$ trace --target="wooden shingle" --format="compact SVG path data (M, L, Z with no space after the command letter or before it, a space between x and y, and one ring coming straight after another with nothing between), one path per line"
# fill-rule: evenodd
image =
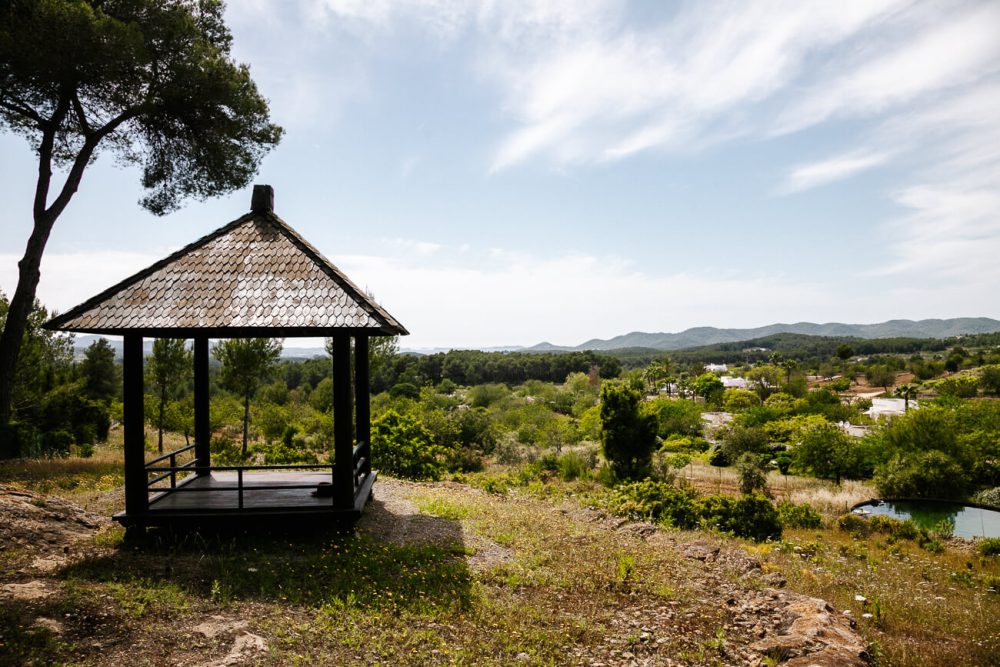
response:
M330 335L331 328L375 335L408 334L403 326L273 212L265 209L251 212L182 249L46 323L46 328L87 333L182 337L203 333L215 337L268 336L309 336Z

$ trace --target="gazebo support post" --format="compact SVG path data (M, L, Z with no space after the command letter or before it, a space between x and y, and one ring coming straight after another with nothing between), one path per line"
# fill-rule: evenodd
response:
M362 470L367 476L371 471L370 398L369 355L369 337L363 333L355 337L355 385L356 439L359 444L366 443L368 447L368 454Z
M350 337L344 334L336 334L332 337L334 438L335 461L333 485L334 489L334 505L340 509L351 509L354 505L353 438L350 354Z
M143 345L143 340L140 335L126 334L124 338L123 351L123 435L125 490L125 512L133 526L143 526L142 520L148 512L147 478L145 468Z
M194 425L195 455L197 460L196 471L198 476L211 474L209 468L211 464L210 444L209 371L209 343L207 335L194 338Z

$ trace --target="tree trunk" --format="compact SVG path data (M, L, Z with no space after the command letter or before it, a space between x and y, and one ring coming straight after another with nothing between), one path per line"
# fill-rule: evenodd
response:
M247 455L248 441L248 428L250 413L250 398L248 394L245 397L244 409L243 430L242 453L243 458L245 459Z
M70 106L70 91L62 90L54 115L41 126L43 133L38 148L39 164L32 210L34 226L20 263L18 283L10 303L4 330L0 336L0 428L10 423L14 376L28 319L32 309L40 276L40 265L45 247L54 224L78 189L84 171L99 141L128 118L122 115L104 127L98 135L88 136L74 160L61 189L49 207L48 199L52 176L51 166L56 134Z
M158 453L163 454L163 442L164 420L166 393L166 388L164 384L161 388L159 411L158 430Z
M0 338L0 426L10 423L13 386L17 363L29 317L33 307L35 295L40 277L39 269L45 245L48 239L55 218L43 213L42 215L36 215L34 227L23 256L19 263L19 277L16 289L11 299L4 329Z

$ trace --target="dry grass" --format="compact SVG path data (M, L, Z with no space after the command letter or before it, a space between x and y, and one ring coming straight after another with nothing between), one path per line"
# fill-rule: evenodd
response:
M839 486L832 482L805 477L770 472L767 476L768 488L775 499L788 499L797 504L808 503L819 512L832 516L837 516L847 511L856 504L877 497L877 491L869 482L845 480ZM690 484L701 493L739 495L739 475L733 467L719 468L695 460L691 465L679 472L678 482Z
M873 646L876 664L904 667L923 665L996 665L1000 660L1000 596L994 589L1000 584L1000 563L997 558L984 558L973 554L971 550L950 546L940 553L931 553L904 539L893 543L878 535L859 540L832 527L821 531L787 530L784 543L767 549L765 567L781 571L788 579L788 588L828 600L837 608L849 610L858 621L860 630Z
M20 646L40 664L66 662L91 665L201 663L226 655L234 636L205 641L192 629L212 616L251 621L247 629L268 639L269 651L256 657L263 664L512 664L526 659L527 664L629 664L630 656L656 664L744 664L736 650L753 640L734 632L720 590L733 584L718 568L680 556L673 543L722 540L763 560L765 572L782 571L791 590L828 599L836 608L850 610L873 647L878 665L995 665L1000 651L1000 593L1000 561L953 546L934 554L906 541L891 543L878 534L860 541L834 528L786 531L783 542L757 545L696 532L671 532L648 542L627 531L611 530L583 505L599 504L606 490L591 481L562 482L550 477L508 493L488 493L455 482L401 486L404 498L436 537L433 543L408 543L386 537L407 533L365 523L357 536L160 537L137 549L120 545L120 532L97 536L87 559L50 574L37 574L59 592L37 606L0 605L0 640L5 629L23 633L35 616L64 619L65 633L58 638L33 630L31 646ZM102 491L102 479L121 475L120 451L112 445L98 448L94 458L2 463L0 480L92 503L121 491ZM830 516L871 495L871 488L861 483L830 484L809 478L769 476L774 496L809 502ZM680 476L704 493L736 492L736 472L696 463ZM24 580L26 574L9 564L21 562L9 551L0 553L0 572L5 580ZM394 484L380 482L376 509L390 506L378 497ZM385 521L401 520L390 511Z

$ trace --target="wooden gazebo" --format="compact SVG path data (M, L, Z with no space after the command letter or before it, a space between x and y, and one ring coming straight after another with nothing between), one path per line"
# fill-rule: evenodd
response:
M267 185L253 187L252 211L46 323L47 329L123 336L125 510L113 518L130 528L214 520L328 518L340 523L356 521L371 494L376 475L371 468L368 348L369 336L406 335L407 330L273 212L273 189ZM334 461L325 465L211 465L209 414L209 340L224 337L332 337ZM143 339L160 337L193 339L194 381L194 444L147 461L144 446ZM194 458L179 466L178 459L192 449ZM355 358L353 383L351 375L352 338Z

